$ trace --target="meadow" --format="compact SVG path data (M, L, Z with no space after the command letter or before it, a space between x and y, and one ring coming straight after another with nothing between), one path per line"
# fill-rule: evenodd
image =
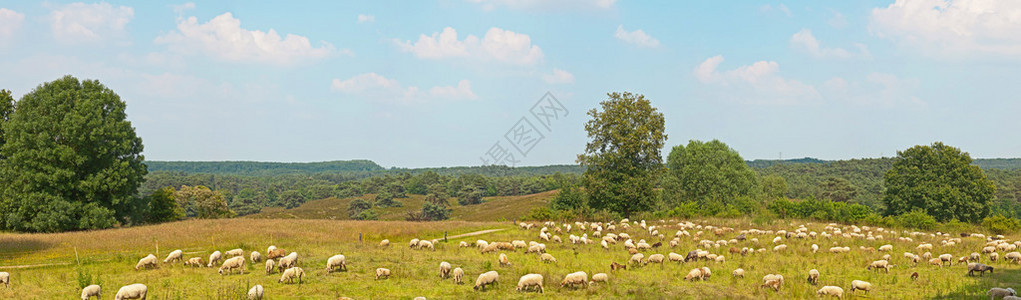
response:
M119 287L136 282L149 286L149 299L239 299L256 283L264 286L267 299L334 299L342 296L357 299L410 299L421 295L430 299L523 299L527 298L662 299L696 298L765 299L817 298L814 291L827 284L843 287L847 299L851 280L866 280L876 287L866 298L887 299L912 299L931 298L986 299L985 292L992 287L1021 289L1021 267L1004 261L990 262L984 254L982 262L996 267L995 273L969 277L964 265L942 267L909 263L901 253L912 252L921 241L934 244L933 255L951 253L955 258L980 251L986 240L972 236L953 246L941 246L942 237L916 236L912 242L898 241L891 235L875 241L853 238L784 239L781 243L788 245L787 252L768 251L744 256L727 252L729 246L773 249L773 235L748 235L749 240L723 247L703 249L727 257L724 263L697 262L653 264L610 272L610 262L626 263L630 256L621 242L604 251L599 244L570 244L569 234L582 234L578 229L560 234L565 243L546 242L548 252L559 261L549 265L522 250L482 254L476 248L458 248L459 241L538 241L538 227L526 231L509 222L482 222L450 221L421 223L398 221L357 221L285 219L224 219L220 220L192 220L156 225L95 231L46 234L0 234L0 270L12 273L11 288L0 287L0 299L52 299L77 297L85 283L101 283L105 299L111 298ZM142 256L158 252L160 261L173 249L183 249L185 259L196 256L207 258L212 251L240 248L264 253L269 244L299 254L299 264L307 273L301 284L277 284L280 274L266 275L263 263L246 263L244 274L220 276L214 268L198 268L160 263L157 269L136 271L133 266ZM735 238L739 231L751 228L766 230L792 230L801 224L821 233L825 224L783 220L754 225L747 219L710 219L690 221L736 229L718 236L706 231L701 238L714 240ZM641 251L646 255L674 252L682 254L699 247L696 240L685 236L675 249L667 244L678 228L678 220L648 221L666 236L662 247ZM558 287L564 275L577 271L610 274L610 283L576 289ZM858 247L877 247L892 243L891 262L896 265L889 273L868 271L865 266L888 252L866 252ZM530 273L544 275L545 294L515 292L518 277ZM455 285L451 279L440 280L438 266L442 260L465 270L464 285ZM472 290L476 276L491 269L500 272L499 284L483 292ZM347 256L348 272L325 273L325 260L336 253ZM763 274L781 273L786 279L780 292L759 288ZM689 282L682 279L690 269L705 266L713 270L710 280ZM409 249L407 243L411 238L440 239L435 251ZM634 240L646 239L650 244L660 240L636 225L627 230ZM807 270L814 268L822 273L819 286L806 284ZM394 271L390 279L374 280L374 270L381 266ZM498 231L441 241L445 233L451 236L490 229ZM851 247L850 253L835 254L825 251L835 245ZM498 253L507 253L512 264L508 267L499 266ZM733 278L730 272L738 267L746 270L746 278ZM380 249L378 242L389 238L392 246ZM818 254L810 251L812 243L821 246ZM908 277L913 271L921 275L916 281ZM1019 236L1007 236L1012 242Z

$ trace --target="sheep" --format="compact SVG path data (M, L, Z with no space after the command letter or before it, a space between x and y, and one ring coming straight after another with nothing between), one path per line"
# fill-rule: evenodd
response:
M287 255L287 252L283 249L274 249L267 252L267 258L270 259L277 259L283 257Z
M811 249L812 253L817 253L818 249L819 251L819 246L816 244L812 244Z
M261 300L263 297L264 288L260 285L254 285L248 292L248 300Z
M526 253L544 253L546 249L545 244L536 244L528 247Z
M744 278L745 272L743 269L740 268L733 270L732 275L733 277L737 277Z
M434 245L433 242L425 240L422 240L418 242L419 249L426 248L430 250L435 251Z
M459 267L457 268L456 268L452 271L453 277L455 284L461 284L464 273L464 271Z
M182 261L183 252L180 250L175 250L168 254L168 255L164 261L162 262L167 263L168 263L176 261Z
M879 269L884 269L888 273L889 273L889 269L893 266L891 265L890 265L888 261L884 260L879 260L871 263L867 268L867 270L873 270L877 272L878 272Z
M504 253L500 253L499 257L498 259L501 266L510 266L511 264L509 261L508 257Z
M910 277L911 277L912 280L917 280L918 276L919 278L919 273L917 272L913 272Z
M822 296L826 295L835 297L839 299L842 299L843 289L839 287L835 286L824 286L816 292L817 296Z
M813 285L817 285L820 276L820 272L819 271L815 269L811 269L808 273L807 282Z
M773 251L781 252L782 251L786 250L787 246L786 244L780 244L782 245L775 246L773 249Z
M1021 300L1021 297L1015 296L1006 296L1001 300Z
M391 274L391 272L389 269L380 267L376 269L375 275L375 279L377 280L381 278L388 279Z
M243 256L243 252L244 253L242 249L233 249L225 252L224 254L228 257Z
M778 291L782 286L784 281L784 277L782 275L778 274L768 274L763 277L763 285L759 287L773 287ZM767 284L771 281L776 281L776 283L774 284Z
M778 280L768 280L759 287L762 288L768 287L773 288L777 293L782 286L780 281Z
M291 252L291 253L286 256L285 256L278 261L277 266L280 271L293 267L295 267L297 262L298 256L296 252Z
M266 253L268 254L272 252L278 248L274 245L270 245L267 249Z
M872 284L868 282L859 280L853 280L851 283L850 293L851 291L852 295L856 290L861 290L865 291L865 294L868 295L868 292L872 290L873 288Z
M143 299L143 300L147 298L147 286L140 283L128 285L120 288L115 296L115 300L132 299Z
M996 262L999 257L999 254L995 252L989 254L989 258L992 262Z
M968 275L972 275L975 273L973 272L978 272L980 276L984 274L984 272L989 271L987 272L993 273L993 267L984 264L978 263L970 263L966 266L968 266Z
M702 276L702 280L708 280L711 276L711 270L707 267L701 267Z
M680 262L684 260L684 257L679 254L671 252L668 255L669 260L673 262Z
M265 266L265 270L267 275L272 274L272 273L276 266L275 261L272 259L267 259L266 262Z
M1021 252L1020 252L1014 251L1016 252L1010 252L1003 256L1005 260L1017 263L1021 263Z
M889 244L887 244L879 247L879 251L890 252L888 251L893 251L893 246Z
M725 263L725 257L722 255L715 257L715 261L718 263Z
M702 273L700 268L694 268L696 269L691 269L688 274L684 277L684 281L685 280L693 281L697 279L702 279Z
M282 272L282 276L278 281L278 283L283 283L285 280L289 283L293 283L293 281L296 277L298 279L299 287L304 274L303 268L298 267L294 267L286 269ZM378 275L378 269L377 272Z
M665 258L665 256L661 254L653 254L648 257L647 262L655 263L659 263L661 264L664 262Z
M591 285L602 282L608 282L608 275L605 273L597 273L592 276L592 280L588 283Z
M543 253L540 257L540 261L547 263L557 263L557 261L554 256L548 253Z
M157 267L157 259L153 254L149 254L149 255L139 260L135 267L135 270L138 270L142 268Z
M244 267L245 259L243 256L236 256L225 260L221 267L219 268L218 273L222 275L227 275L223 272L226 270L231 273L232 273L234 269L238 269L243 275L244 271Z
M262 259L262 254L256 251L254 251L250 253L250 259L253 263L260 262Z
M214 264L218 263L222 258L222 253L219 251L214 251L214 252L210 254L209 259L207 266L211 268Z
M496 284L499 276L498 272L494 271L489 271L479 275L473 288L473 289L477 291L481 288L484 292L487 285Z
M933 258L928 261L928 264L937 266L942 267L942 260L938 258Z
M939 256L940 260L944 263L950 263L951 267L952 265L953 256L950 254L943 254Z
M81 298L83 300L87 300L93 297L94 295L97 299L101 299L101 287L98 285L90 285L82 289Z
M418 247L420 240L416 238L411 240L410 240L409 244L409 248L413 248Z
M344 255L337 254L331 257L327 260L326 267L326 273L330 273L338 268L343 271L347 271L346 263L346 259Z
M481 250L482 255L483 254L491 252L495 252L495 251L499 250L499 243L494 243L490 244L486 244Z
M385 239L381 241L380 240L379 247L384 248L389 247L390 245L390 241L387 239Z
M440 276L442 279L446 279L450 274L451 270L451 266L448 262L444 261L442 262L441 262L439 266L440 270Z
M636 265L641 265L647 262L645 261L644 260L644 254L640 253L635 253L637 254L632 255L629 261L629 264Z
M986 293L992 298L990 299L995 299L1000 298L1002 299L1008 296L1016 296L1016 292L1011 288L1005 288L1007 289L999 288L992 288Z
M562 281L560 286L562 288L569 285L573 288L580 283L583 287L587 287L588 283L588 275L583 271L579 271L573 273L567 274Z
M543 284L543 276L540 274L528 274L520 277L519 281L516 288L516 291L526 291L530 288L536 287L539 293L544 293Z
M200 257L193 257L184 262L184 265L189 266L197 267L201 267L204 263L202 258Z
M610 268L611 266L611 271L621 270L625 270L627 269L627 265L623 265L616 262L611 262Z

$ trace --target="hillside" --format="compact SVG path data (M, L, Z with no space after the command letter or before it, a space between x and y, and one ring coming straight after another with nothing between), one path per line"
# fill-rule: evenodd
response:
M243 161L145 161L150 172L172 172L197 173L223 175L262 176L271 175L294 174L333 173L380 171L384 168L369 160L351 160L347 161L336 161L301 163L265 162Z

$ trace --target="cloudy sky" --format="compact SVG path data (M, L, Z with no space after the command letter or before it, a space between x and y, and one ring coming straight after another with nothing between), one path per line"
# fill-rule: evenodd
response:
M128 103L128 115L144 142L148 160L219 160L312 161L367 158L386 166L412 167L477 165L494 150L512 150L507 133L525 122L541 129L541 135L517 153L518 165L569 164L585 146L585 111L597 107L610 91L628 91L645 95L665 114L669 147L693 139L721 139L750 159L805 156L834 159L887 156L912 145L943 141L980 157L1021 157L1021 100L1021 1L952 0L731 2L718 1L512 0L440 0L436 1L284 1L240 1L155 4L148 2L0 2L0 83L19 97L41 83L67 75L102 81ZM536 119L533 107L549 91L562 106L548 124Z

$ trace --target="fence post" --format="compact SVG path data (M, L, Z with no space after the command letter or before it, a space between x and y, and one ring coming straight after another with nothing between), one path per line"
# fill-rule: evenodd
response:
M362 234L360 231L359 236L359 242L362 242Z
M445 243L448 242L447 235L447 231L445 231L444 234L444 241Z

